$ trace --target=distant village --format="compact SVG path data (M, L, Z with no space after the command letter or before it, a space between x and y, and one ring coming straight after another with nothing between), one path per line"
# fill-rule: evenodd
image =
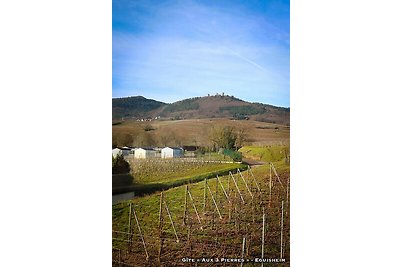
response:
M198 147L194 146L172 147L166 147L162 148L158 147L130 147L124 146L126 147L116 148L112 149L112 155L114 158L119 155L121 155L125 157L129 157L137 159L156 158L171 158L190 157L194 157L196 151Z

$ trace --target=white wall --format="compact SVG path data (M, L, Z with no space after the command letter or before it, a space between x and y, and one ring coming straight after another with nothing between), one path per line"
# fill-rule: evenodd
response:
M173 149L168 147L161 149L161 158L165 158L182 157L183 155L183 151L179 149Z
M136 149L135 152L134 157L137 158L154 158L156 153L156 152L151 150L147 150L139 148L140 149Z
M120 154L122 154L122 151L120 149L116 148L114 149L112 149L112 156L115 157Z

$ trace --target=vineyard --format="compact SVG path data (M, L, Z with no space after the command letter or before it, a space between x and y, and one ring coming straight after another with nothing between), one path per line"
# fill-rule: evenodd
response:
M290 216L289 181L289 166L282 161L269 164L245 171L239 171L193 184L176 187L163 192L133 199L113 206L113 266L213 266L217 265L252 266L290 266L289 234Z
M136 183L146 183L171 181L172 180L184 177L188 177L211 172L236 169L240 167L241 164L218 160L201 160L194 158L181 158L161 159L156 158L152 159L128 159L132 170L132 174Z

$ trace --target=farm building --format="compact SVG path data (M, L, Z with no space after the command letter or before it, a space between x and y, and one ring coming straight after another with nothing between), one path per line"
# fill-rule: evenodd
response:
M123 154L121 149L117 148L113 148L115 149L112 149L112 155L114 158L118 155L122 155Z
M150 148L138 148L136 149L135 150L134 157L137 158L141 159L148 158L152 158L156 157L156 151L154 149Z
M170 158L183 157L183 149L178 147L166 147L161 150L161 158Z
M128 156L129 154L133 154L134 152L134 150L132 148L128 147L122 147L121 149L122 153L124 156Z

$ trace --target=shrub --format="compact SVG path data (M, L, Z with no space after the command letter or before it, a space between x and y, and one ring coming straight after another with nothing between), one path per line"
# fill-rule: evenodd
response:
M122 174L129 173L130 171L130 166L128 162L126 161L122 155L118 155L114 158L113 156L112 161L112 174Z
M233 161L238 162L242 161L242 154L239 152L227 149L224 149L223 152L223 154L230 157Z
M194 153L195 155L199 157L205 154L205 148L203 147L199 147Z

